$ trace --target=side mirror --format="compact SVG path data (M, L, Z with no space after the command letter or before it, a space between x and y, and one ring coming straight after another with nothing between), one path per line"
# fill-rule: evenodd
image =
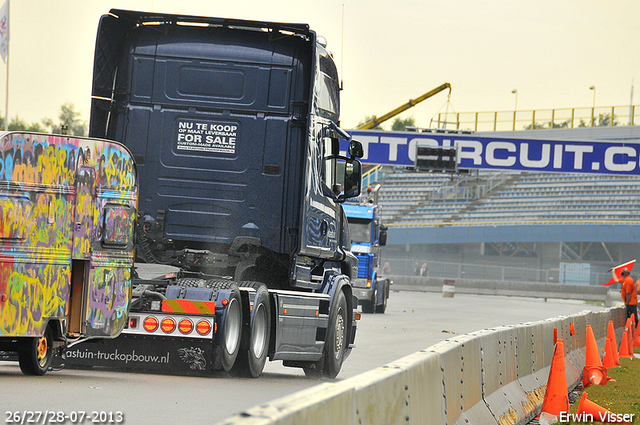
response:
M386 246L387 240L387 233L386 226L382 226L381 226L380 231L378 238L379 247L380 246Z
M343 193L339 196L339 200L343 201L348 198L360 196L362 175L361 170L361 163L355 159L350 159L345 162L344 189Z
M348 155L352 158L362 158L364 155L363 147L361 142L352 139L349 143L348 150Z

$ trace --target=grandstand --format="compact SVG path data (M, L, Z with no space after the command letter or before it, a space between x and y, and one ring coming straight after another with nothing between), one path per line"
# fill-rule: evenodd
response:
M461 225L550 224L554 223L569 224L616 224L635 223L640 221L640 177L579 174L543 173L520 173L479 171L475 176L464 175L452 178L425 173L400 172L387 175L380 194L380 200L384 212L383 219L393 227ZM495 179L503 184L491 186L490 179Z
M477 171L452 177L444 174L422 173L386 167L380 193L383 222L390 227L388 245L384 253L386 259L398 273L412 274L415 261L428 261L432 276L472 278L482 268L482 279L489 275L502 280L527 275L527 280L566 282L593 284L608 280L607 269L613 265L640 257L640 176L519 172Z

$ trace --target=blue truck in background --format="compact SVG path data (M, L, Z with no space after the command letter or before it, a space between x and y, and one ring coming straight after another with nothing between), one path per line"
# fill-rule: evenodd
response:
M391 281L381 275L380 260L381 247L386 245L387 229L381 222L380 215L380 207L378 203L379 183L373 187L368 187L367 192L354 200L350 200L343 205L349 224L351 243L351 251L358 257L358 277L352 280L353 287L359 303L362 307L362 311L366 313L385 313L390 289Z
M351 283L357 274L357 258L350 252L349 229L342 203L360 194L362 145L339 127L340 84L335 63L325 41L306 25L114 10L100 19L95 51L90 128L91 136L119 141L132 151L140 174L139 216L136 225L138 280L134 282L128 325L120 337L107 343L88 345L67 353L67 364L180 373L222 370L252 377L261 375L266 360L281 360L285 366L302 368L307 375L334 378L354 345L358 304ZM346 155L341 154L339 138L350 140ZM145 264L145 277L138 263Z

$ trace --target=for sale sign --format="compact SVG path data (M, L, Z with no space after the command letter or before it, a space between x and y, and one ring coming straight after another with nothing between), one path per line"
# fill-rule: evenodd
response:
M231 154L236 154L236 145L238 140L239 124L234 122L220 121L186 120L177 120L176 143L176 149L181 150L205 152Z

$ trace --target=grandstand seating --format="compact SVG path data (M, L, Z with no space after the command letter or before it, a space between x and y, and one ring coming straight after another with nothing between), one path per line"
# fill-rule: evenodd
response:
M383 212L382 219L387 224L404 227L425 226L467 225L472 226L483 225L557 223L621 223L638 221L640 209L640 177L607 175L547 173L524 173L502 172L510 177L508 184L497 185L491 190L475 192L477 197L460 199L459 193L468 183L452 180L450 176L439 174L403 172L387 173L380 192L380 203ZM475 184L489 177L490 172L484 171L478 174Z

